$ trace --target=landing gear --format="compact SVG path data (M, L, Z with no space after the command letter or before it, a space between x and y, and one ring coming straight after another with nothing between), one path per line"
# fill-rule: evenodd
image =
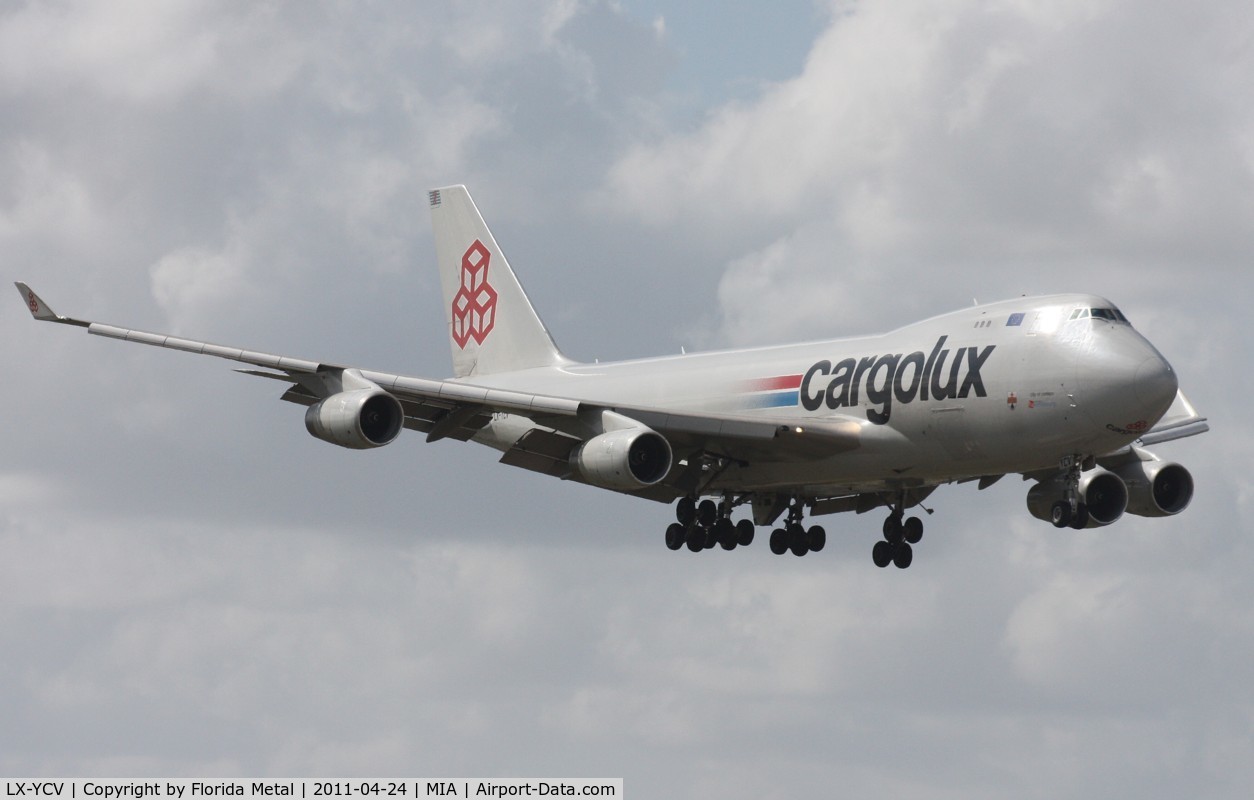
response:
M801 557L808 553L821 551L826 543L826 531L820 526L816 525L806 529L802 524L804 513L804 506L801 500L797 498L789 509L786 525L771 532L770 548L773 553L780 555L790 551L796 556Z
M873 562L877 567L884 568L891 563L901 569L908 568L913 560L913 545L917 544L923 536L923 521L917 517L904 518L905 492L900 492L890 515L885 521L882 529L884 539L874 545L872 553Z
M672 551L680 549L686 543L687 532L684 526L677 522L672 524L666 529L665 538L666 546Z
M1070 524L1072 515L1071 503L1065 501L1058 501L1053 504L1050 511L1050 522L1057 528L1062 528L1066 527Z
M751 496L732 497L728 494L719 501L687 497L680 499L676 506L676 521L666 529L665 542L670 550L687 549L694 552L720 547L727 551L752 544L755 532L754 522L746 518L733 523L731 515L734 506L753 501L756 511L765 507ZM910 495L907 490L900 490L887 502L891 512L882 526L883 539L875 543L871 557L877 567L884 568L891 564L902 570L910 567L913 561L913 549L923 538L924 524L918 516L905 517L906 505L919 505L927 493ZM770 551L777 556L790 553L798 557L824 550L827 540L826 530L820 525L804 526L806 501L799 497L770 496L769 501L775 505L764 513L755 515L762 523L787 511L782 523L771 532L768 544ZM1059 503L1054 510L1065 520L1062 525L1073 524L1080 520L1087 524L1087 511L1082 504L1077 515L1067 503Z
M1050 522L1057 528L1071 527L1078 530L1087 527L1090 520L1090 513L1087 506L1083 503L1079 488L1083 467L1083 459L1078 455L1065 457L1061 463L1064 473L1064 498L1053 504L1050 509Z
M720 504L708 498L697 503L696 498L683 497L676 504L676 521L666 528L665 541L670 550L678 550L685 546L692 552L698 552L718 546L729 551L739 546L746 546L753 542L754 526L752 521L744 519L734 523L730 517L733 504L730 498L724 498Z
M747 519L743 519L736 523L737 543L740 546L747 546L753 542L755 531L755 527L752 521Z
M669 549L678 550L686 546L692 552L719 547L727 551L750 545L755 539L755 523L748 518L733 522L731 518L732 507L745 502L751 498L742 498L734 502L728 495L720 502L709 499L699 501L691 497L681 498L676 505L676 521L666 528L665 541ZM826 543L826 533L820 525L804 528L801 524L805 507L798 498L789 511L787 524L774 532L770 539L770 550L779 555L790 551L798 556L822 550Z

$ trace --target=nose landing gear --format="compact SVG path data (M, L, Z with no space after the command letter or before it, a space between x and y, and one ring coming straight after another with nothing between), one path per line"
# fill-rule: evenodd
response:
M1050 509L1050 522L1057 528L1071 527L1078 530L1087 527L1090 520L1090 512L1079 491L1079 486L1085 462L1080 455L1065 457L1061 463L1064 473L1064 498L1053 504Z

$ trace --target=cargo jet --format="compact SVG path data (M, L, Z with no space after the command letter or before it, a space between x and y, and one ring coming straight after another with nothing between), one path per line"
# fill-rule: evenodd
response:
M1204 432L1209 427L1180 392L1174 369L1110 301L1087 294L1028 297L967 308L874 336L606 363L577 363L561 353L528 299L464 186L451 186L428 193L455 376L438 381L253 351L60 316L23 282L16 284L35 319L85 327L91 334L243 362L241 372L287 383L281 399L304 406L308 433L343 448L366 449L388 445L406 428L439 439L479 442L501 452L501 463L673 505L675 518L664 533L671 550L733 549L752 543L756 526L774 526L768 544L774 554L822 551L827 537L821 525L804 526L804 518L842 512L888 511L872 553L875 565L908 568L924 531L920 516L906 516L942 484L976 482L981 490L1012 472L1034 482L1026 494L1029 513L1058 527L1089 528L1109 525L1125 514L1166 517L1184 511L1194 492L1189 470L1151 454L1143 447ZM741 506L749 516L732 522Z

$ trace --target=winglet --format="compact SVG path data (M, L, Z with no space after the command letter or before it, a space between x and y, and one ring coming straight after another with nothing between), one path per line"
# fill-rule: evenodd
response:
M28 308L36 320L56 322L86 327L90 325L89 322L62 316L57 314L26 284L20 281L15 284Z

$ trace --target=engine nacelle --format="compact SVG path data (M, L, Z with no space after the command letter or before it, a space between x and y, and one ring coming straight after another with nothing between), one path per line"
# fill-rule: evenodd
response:
M578 447L571 456L571 462L580 475L589 483L605 488L624 490L640 489L653 485L664 479L671 467L673 456L668 442L663 436L646 427L634 427L606 432L588 440Z
M1133 463L1121 466L1116 472L1127 486L1129 495L1128 513L1148 517L1171 516L1184 510L1189 504L1193 495L1194 483L1190 472L1179 464L1154 460Z
M310 434L319 439L349 449L370 449L388 444L397 438L403 426L404 412L400 402L381 388L375 387L340 392L329 396L308 408L305 417L306 426Z
M1086 505L1089 513L1088 527L1101 527L1117 521L1129 507L1129 490L1120 476L1099 467L1082 474L1079 484L1080 501ZM1065 499L1065 484L1062 478L1040 482L1029 490L1027 498L1028 511L1036 518L1047 521L1051 520L1051 509L1054 504Z

